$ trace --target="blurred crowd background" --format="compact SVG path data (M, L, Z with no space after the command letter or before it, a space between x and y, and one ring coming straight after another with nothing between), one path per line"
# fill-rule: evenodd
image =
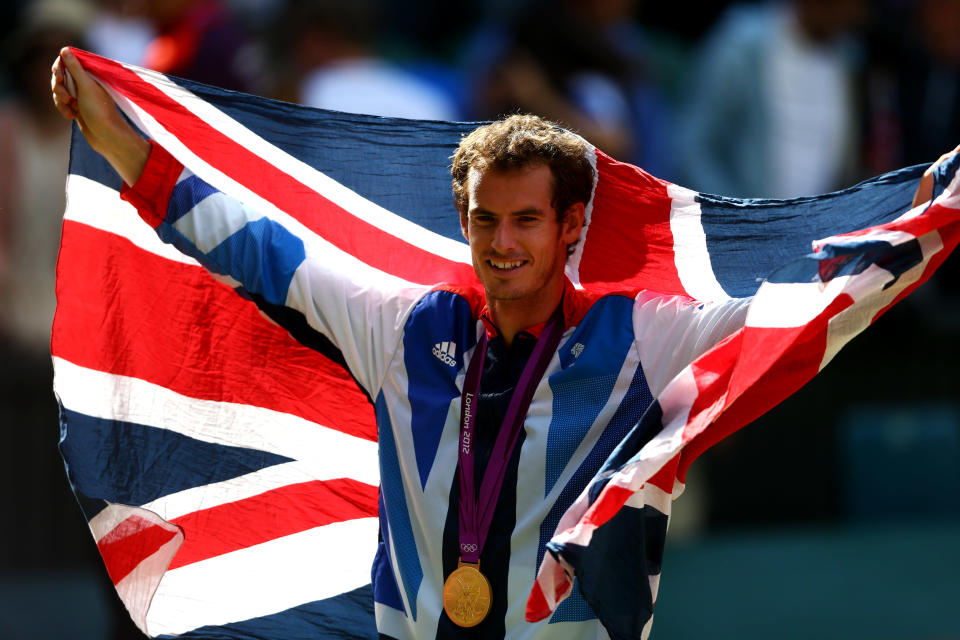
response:
M70 128L51 106L48 69L60 47L68 43L119 60L219 86L324 108L424 119L485 120L518 111L535 112L575 129L608 153L689 188L730 196L783 198L827 192L902 166L931 162L960 142L960 0L807 0L704 4L626 0L406 0L8 0L0 5L0 291L0 496L5 507L0 548L0 638L138 638L114 595L70 491L57 450L57 413L48 347ZM950 603L960 601L960 382L955 365L960 349L960 258L952 257L932 281L854 342L809 386L765 417L711 450L695 465L671 527L654 637L960 638L960 625Z

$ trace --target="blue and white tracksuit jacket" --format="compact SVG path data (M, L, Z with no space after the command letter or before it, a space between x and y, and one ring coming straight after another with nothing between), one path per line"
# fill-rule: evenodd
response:
M484 324L479 316L484 303L482 290L412 286L364 266L318 240L299 238L293 230L209 186L155 145L143 177L123 194L162 237L215 272L241 284L256 299L293 312L338 349L354 378L374 403L378 432L381 491L380 517L382 541L372 569L377 628L383 637L398 638L437 638L442 605L444 535L456 521L455 479L462 382ZM541 558L560 517L669 380L695 358L742 324L747 305L739 300L706 306L679 296L666 296L644 291L634 295L595 296L568 286L563 303L565 328L561 342L535 392L524 423L523 437L508 475L516 474L515 484L504 486L504 502L514 507L512 532L498 532L509 539L508 567L502 569L506 599L481 637L504 634L508 638L606 638L604 627L576 589L547 622L525 622L525 607Z

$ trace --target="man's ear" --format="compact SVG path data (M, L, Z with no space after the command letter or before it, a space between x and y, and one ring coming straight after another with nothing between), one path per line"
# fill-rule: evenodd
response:
M571 205L564 214L561 225L561 232L565 241L569 244L574 242L579 238L585 219L585 206L583 202L578 202Z
M464 238L469 242L468 227L468 216L466 211L462 210L460 212L460 221L461 231Z

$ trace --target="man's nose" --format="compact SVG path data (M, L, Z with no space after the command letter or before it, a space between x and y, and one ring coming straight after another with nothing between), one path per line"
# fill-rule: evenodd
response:
M503 254L507 253L515 248L516 244L516 235L511 220L502 220L496 227L493 237L492 248L497 252Z

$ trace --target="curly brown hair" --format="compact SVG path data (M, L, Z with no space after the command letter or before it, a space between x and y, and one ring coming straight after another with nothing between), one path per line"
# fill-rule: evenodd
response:
M454 203L459 212L465 215L468 205L468 177L471 168L483 169L489 167L501 170L518 169L541 163L550 167L553 178L552 205L561 221L568 208L577 202L588 203L592 192L594 179L594 170L587 157L587 145L581 137L535 115L513 115L504 119L479 127L463 138L453 156L451 169Z

